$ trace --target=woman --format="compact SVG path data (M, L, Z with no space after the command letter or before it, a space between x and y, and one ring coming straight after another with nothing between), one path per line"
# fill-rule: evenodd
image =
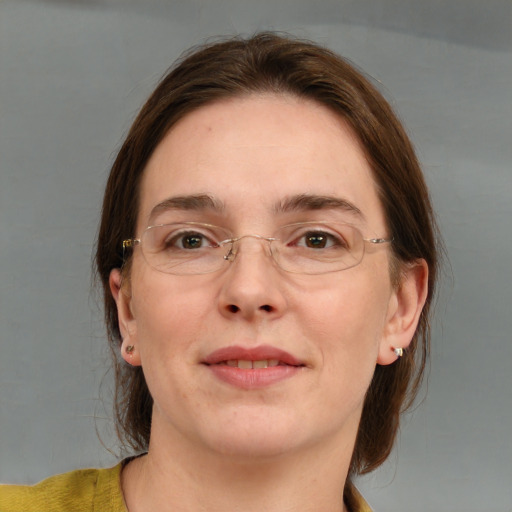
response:
M95 261L104 290L107 327L115 362L117 391L116 412L119 435L138 455L109 470L87 470L54 477L34 487L3 488L0 510L126 510L131 511L262 510L369 511L351 480L376 468L390 455L402 411L410 405L420 383L428 353L429 317L437 270L435 224L427 190L410 141L386 101L362 75L338 56L313 44L265 33L247 40L234 39L202 47L185 57L160 83L138 115L116 159L106 189Z

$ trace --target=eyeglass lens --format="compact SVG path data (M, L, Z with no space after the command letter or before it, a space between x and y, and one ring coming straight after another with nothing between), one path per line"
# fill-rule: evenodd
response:
M229 261L233 261L237 258L246 238L259 238L270 247L269 254L280 268L291 273L320 274L343 270L357 265L362 259L364 252L364 240L360 231L350 224L300 223L285 226L276 231L272 239L256 235L245 235L234 239L228 230L207 224L193 223L178 223L148 227L141 240L143 254L148 264L161 272L181 275L200 274L214 272L222 268Z

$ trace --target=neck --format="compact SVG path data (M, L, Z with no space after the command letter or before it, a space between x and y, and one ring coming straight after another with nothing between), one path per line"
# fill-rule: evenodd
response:
M347 444L337 439L328 446L324 443L304 448L297 452L263 457L248 457L202 451L183 442L163 445L157 442L158 435L152 436L148 454L129 463L123 472L122 481L123 491L129 512L188 512L192 511L225 512L254 512L264 510L268 512L310 512L321 510L327 512L347 512L343 503L343 491L353 448L353 440Z

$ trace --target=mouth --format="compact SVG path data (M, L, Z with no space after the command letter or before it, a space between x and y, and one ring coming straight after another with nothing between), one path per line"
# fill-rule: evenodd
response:
M293 355L281 349L268 345L262 345L257 347L249 348L238 346L230 346L219 349L211 353L204 359L203 363L209 366L214 365L220 365L232 367L237 367L241 369L250 369L269 368L279 366L293 366L298 367L306 365Z
M269 359L259 360L229 359L231 360L222 361L215 364L222 365L232 367L236 367L240 369L257 369L273 367L286 365L287 364L277 359Z
M202 363L207 366L215 377L228 384L244 389L255 389L271 385L293 376L306 366L305 363L285 351L269 346L261 346L249 349L238 346L232 346L220 349L210 354Z

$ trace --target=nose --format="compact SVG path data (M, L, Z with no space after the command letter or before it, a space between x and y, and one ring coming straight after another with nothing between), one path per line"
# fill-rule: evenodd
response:
M219 307L222 314L230 318L238 317L248 320L253 320L257 318L278 318L286 309L287 303L283 290L282 276L271 255L268 240L262 237L249 235L238 239L226 257L230 262L229 267L223 276L224 280L219 297ZM241 240L248 238L252 240Z

